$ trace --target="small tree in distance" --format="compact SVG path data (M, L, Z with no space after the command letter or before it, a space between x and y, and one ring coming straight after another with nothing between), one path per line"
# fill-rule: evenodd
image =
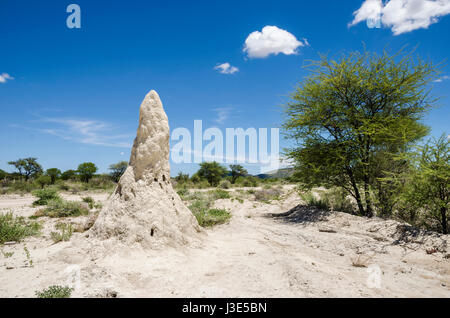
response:
M37 158L35 158L29 157L31 158L19 159L16 161L12 161L8 162L9 165L13 165L21 176L25 177L25 179L27 182L29 178L41 174L43 170L42 169L41 165L37 162Z
M51 179L51 184L54 184L57 178L58 179L61 175L61 171L59 169L55 168L51 168L46 170L46 175L48 175Z
M240 176L244 176L248 174L247 170L241 165L237 164L235 165L231 165L229 166L231 171L231 182L233 185Z
M118 182L120 178L123 174L128 166L128 162L126 161L122 161L115 164L110 165L109 170L111 170L110 177L116 182Z
M82 182L84 182L88 183L89 181L94 175L97 171L98 169L94 163L90 162L86 162L79 165L77 171L79 175Z
M71 179L76 176L76 173L78 173L74 170L66 170L68 171L64 171L61 175L61 179L66 181L67 180Z
M214 161L215 162L204 162L200 163L200 168L196 174L201 178L202 178L206 179L211 186L217 186L221 179L221 178L225 176L227 172L226 168L222 166L218 163Z

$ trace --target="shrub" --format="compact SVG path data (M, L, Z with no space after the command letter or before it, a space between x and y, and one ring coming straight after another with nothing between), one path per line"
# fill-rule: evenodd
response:
M37 216L60 217L74 217L82 215L86 215L89 214L89 210L84 207L80 202L68 201L63 200L59 199L60 200L52 200L48 202L46 209L40 211L35 215Z
M231 186L232 185L230 181L228 180L223 180L219 183L219 187L223 189L229 189Z
M353 205L350 200L347 196L345 191L341 189L337 188L335 188L330 190L323 193L323 202L334 211L344 212L352 214L354 213L354 209Z
M90 209L93 209L95 205L95 202L93 198L89 196L90 197L86 197L82 198L82 201L88 204Z
M47 189L36 190L31 193L39 199L33 202L33 206L46 205L47 205L49 201L54 200L58 200L61 198L58 194L57 190L50 188L45 188Z
M42 190L46 185L50 185L52 183L51 179L52 180L50 176L46 175L41 175L35 179L35 183L37 183L41 188Z
M197 220L200 226L205 227L211 227L215 225L226 223L231 217L231 215L227 210L221 209L210 209L206 210L201 210L194 213L193 213Z
M183 188L178 189L177 194L182 198L183 198L189 194L189 190L185 187L181 187Z
M36 183L32 182L25 181L21 180L15 180L9 184L8 192L24 192L28 193L33 191L34 190L39 188L39 187Z
M227 199L231 198L230 194L226 191L221 189L215 189L217 190L212 190L207 193L211 196L211 198L214 200L223 199Z
M0 214L0 244L10 241L19 241L28 236L38 235L41 227L39 223L33 222L29 223L25 222L24 218L20 217L14 217L11 212L6 214Z
M59 223L55 225L56 229L61 230L58 232L51 232L51 237L55 244L56 243L63 241L69 241L71 237L73 232L73 228L71 224L61 223Z
M39 298L70 298L73 288L71 288L67 286L63 286L53 285L41 291L36 291L35 293L38 299Z
M281 189L277 188L268 188L270 189L265 189L259 190L254 192L255 199L258 201L269 202L267 201L275 200L279 200L280 198L281 192L282 194Z
M311 192L307 192L305 193L301 193L300 195L303 200L304 200L306 205L309 206L313 206L323 210L327 210L327 211L331 209L328 202L320 198L318 198Z

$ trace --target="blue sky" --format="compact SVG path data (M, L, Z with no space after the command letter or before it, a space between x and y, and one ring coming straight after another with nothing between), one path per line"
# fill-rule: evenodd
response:
M296 85L307 74L302 67L307 59L318 59L318 53L336 54L348 50L361 50L363 41L368 50L380 52L387 45L393 52L405 45L418 46L418 54L437 63L447 59L450 51L450 18L446 0L440 8L430 7L429 0L406 0L414 4L422 1L426 7L405 9L414 20L395 20L391 7L379 0L313 1L85 1L39 1L1 0L0 5L0 169L12 171L7 161L33 156L46 168L75 169L80 162L89 161L96 163L102 172L106 172L109 165L121 160L127 160L137 126L139 105L148 91L153 88L159 93L169 118L171 129L182 126L193 130L193 120L201 119L205 128L215 126L224 129L228 127L279 127L283 119L281 108ZM253 31L261 32L265 26L274 26L291 34L300 45L292 50L262 57L266 51L259 47L244 52L245 41ZM448 132L450 101L448 94L450 86L450 68L445 64L441 81L432 84L433 95L440 98L438 105L425 119L435 137ZM72 2L81 7L81 29L69 29L66 25L66 8ZM380 28L368 28L364 19L371 18L373 7L381 4ZM172 164L172 176L180 170L191 173L197 169L197 164ZM256 166L248 166L251 173L259 172ZM363 22L349 26L355 17ZM287 146L287 141L281 140L281 146ZM221 68L215 66L229 62Z

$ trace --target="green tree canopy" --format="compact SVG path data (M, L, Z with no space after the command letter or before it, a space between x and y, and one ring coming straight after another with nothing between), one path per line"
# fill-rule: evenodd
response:
M120 178L128 167L128 162L126 161L122 161L115 164L110 165L109 168L111 171L110 175L112 179L116 182L118 182Z
M214 161L212 162L204 162L200 163L200 168L197 172L196 174L201 178L206 179L211 186L217 186L221 179L221 178L225 176L227 172L226 168L222 166L218 163Z
M429 96L426 86L436 75L436 70L433 65L414 58L409 54L399 53L391 57L386 51L381 55L355 52L343 56L337 60L331 60L323 56L308 67L311 73L299 86L286 107L286 120L283 126L288 136L296 141L297 145L287 151L287 155L296 162L296 175L306 187L321 185L342 187L355 198L360 215L373 216L370 191L378 178L382 178L386 171L380 170L380 159L386 160L382 169L389 169L389 161L393 160L393 155L406 150L428 133L428 129L419 121L434 102Z
M244 176L248 174L247 170L241 165L237 164L233 165L230 165L231 182L233 185L240 176Z
M50 168L46 170L46 175L48 175L51 179L51 184L54 184L57 178L58 179L61 175L61 171L57 168Z
M405 173L403 177L399 178L401 184L406 186L403 192L404 205L414 220L417 216L419 210L425 213L425 221L435 229L434 223L438 224L438 230L445 234L449 233L449 224L450 184L450 141L445 134L438 139L433 139L417 151L412 154L412 169Z
M0 179L2 179L6 178L8 174L6 173L8 172L6 172L1 169L0 170Z
M68 180L72 178L76 175L77 171L73 170L68 170L64 171L61 175L61 179L66 180Z
M89 181L97 171L98 169L94 163L90 162L87 162L83 163L78 166L77 173L79 174L81 181L88 183Z
M29 158L19 159L15 161L11 161L7 163L10 165L13 165L17 170L18 173L27 180L31 177L35 177L37 175L41 174L43 171L41 165L37 162L37 158L33 158Z

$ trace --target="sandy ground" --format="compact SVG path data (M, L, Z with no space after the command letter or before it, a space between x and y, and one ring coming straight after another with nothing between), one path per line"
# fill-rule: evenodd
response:
M70 241L54 244L48 235L57 220L45 218L39 219L45 223L42 237L27 238L24 242L0 247L0 297L34 297L34 292L52 285L64 285L75 282L73 297L450 297L450 260L447 248L448 236L418 232L395 221L387 221L375 218L370 220L337 212L325 213L301 206L301 200L290 186L284 186L284 198L267 203L258 202L249 197L241 203L237 200L224 199L216 201L215 207L229 209L233 215L230 222L207 230L200 241L183 248L145 251L138 246L113 247L104 242L93 241L83 233L74 233ZM10 211L17 215L30 216L36 210L30 207L33 196L0 196L0 213ZM107 199L107 193L88 194L101 202ZM82 195L65 195L66 199L79 200ZM24 250L25 245L29 251L32 265ZM65 221L83 222L83 218ZM13 256L5 257L7 252L13 252Z

